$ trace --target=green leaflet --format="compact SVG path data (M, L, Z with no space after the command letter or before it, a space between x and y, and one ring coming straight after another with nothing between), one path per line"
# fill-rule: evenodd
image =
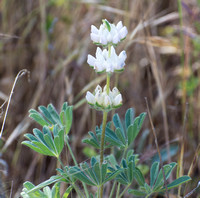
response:
M115 114L113 117L113 121L114 125L116 128L120 128L121 132L122 135L124 139L126 138L125 135L124 129L121 121L118 114Z
M111 31L110 23L105 19L101 21L103 21L103 22L106 26L109 32Z
M180 177L169 184L167 186L168 189L171 189L176 187L182 184L191 180L192 179L188 176L186 175L181 177Z
M50 123L54 125L55 123L56 125L56 122L53 118L51 114L46 107L42 106L39 106L38 108L39 110L42 114Z
M55 108L52 104L49 104L47 107L47 109L53 119L55 125L56 124L58 124L61 128L62 126L59 115L58 114Z
M90 167L87 162L80 164L80 166L81 168L75 166L70 168L69 173L75 177L76 179L81 181L89 185L95 186L99 186L115 178L120 172L120 170L116 170L108 171L108 163L106 160L100 167L100 164L97 158L93 157L92 156L90 163Z
M134 117L134 115L135 113L133 108L131 108L127 110L125 116L125 124L126 130L127 130L129 126L133 123Z
M74 187L70 186L66 189L65 193L64 193L62 198L68 198L69 195L73 188Z
M143 198L146 194L147 193L137 190L129 189L128 191L129 193L134 195L137 196L143 196Z
M29 111L29 117L33 119L39 124L42 126L49 125L49 122L46 121L41 114L36 111L37 110L32 109L30 110Z
M152 187L153 186L158 175L159 167L159 162L154 162L151 167L150 174L150 186Z

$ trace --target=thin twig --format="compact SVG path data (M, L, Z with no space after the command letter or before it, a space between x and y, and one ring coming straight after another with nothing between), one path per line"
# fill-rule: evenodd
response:
M0 139L1 139L4 128L5 123L8 111L12 96L14 92L14 89L18 79L19 78L26 74L27 73L29 73L29 71L25 69L24 69L20 71L19 72L15 78L15 80L12 87L9 97L8 102L5 113L4 118L1 129L0 135Z
M11 186L10 198L12 198L13 185L13 181L12 179Z
M191 195L198 189L200 185L200 181L199 181L196 187L197 188L195 188L189 193L185 196L183 197L185 198L189 197Z
M198 153L200 152L200 143L199 143L196 150L191 164L187 175L190 176L191 176L193 169L194 171L194 166L197 164L199 155ZM187 189L188 183L187 183L184 189L184 195Z
M148 104L147 98L145 96L145 100L148 114L150 122L152 129L153 134L155 139L155 142L159 157L161 165L161 167L164 179L164 185L166 189L167 197L169 198L169 194L167 186L166 177L164 171L162 159L159 147L157 138L156 133L152 120Z
M179 172L179 176L180 178L183 174L183 163L184 147L185 138L186 126L188 114L188 108L189 110L188 105L188 103L186 103L184 118L183 129L183 131L181 145L181 151L179 161L179 169L180 167ZM180 197L181 187L182 186L179 186L178 190L178 194Z

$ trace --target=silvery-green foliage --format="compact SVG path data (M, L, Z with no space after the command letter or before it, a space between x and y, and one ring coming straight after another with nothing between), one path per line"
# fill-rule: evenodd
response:
M112 130L110 126L108 125L107 124L105 135L105 145L108 147L115 146L121 149L128 148L134 141L138 134L141 129L144 120L147 113L143 113L138 116L139 117L134 118L134 112L133 108L131 108L126 111L125 119L125 127L123 124L118 114L113 115L113 125L115 126L115 130ZM96 148L100 148L101 126L100 128L96 127L96 132L89 132L90 138L87 138L83 139L83 142L95 147Z

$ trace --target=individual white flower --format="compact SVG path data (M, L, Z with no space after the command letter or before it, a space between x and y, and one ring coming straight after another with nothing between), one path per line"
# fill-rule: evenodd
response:
M112 93L110 90L109 94L112 99L113 101L115 97L119 94L120 94L119 90L115 87L112 89Z
M95 43L105 46L109 44L116 45L122 40L125 39L126 36L128 32L126 27L124 26L123 25L121 21L115 26L116 25L109 23L105 18L103 21L103 24L101 24L99 29L97 29L93 24L91 27L91 32L90 36L92 41Z
M110 73L115 72L119 72L124 70L125 62L127 56L125 51L122 51L119 55L119 56L117 55L113 46L111 46L111 53L109 56L109 51L105 49L104 50L100 50L102 49L98 47L96 51L96 58L90 55L88 55L87 63L93 68L94 68L97 73L107 72Z
M87 102L90 104L94 105L96 101L94 96L91 92L87 91L86 98Z
M104 100L104 104L103 104L105 108L110 107L108 106L112 105L112 102L109 96L107 95L105 95Z
M89 103L91 107L95 108L96 110L105 111L109 111L116 108L120 107L122 104L122 96L116 87L113 88L111 92L109 88L109 92L107 95L106 85L103 90L102 90L101 86L98 85L95 90L93 95L92 93L88 91L86 95L86 99L88 103Z
M114 106L118 106L122 104L122 96L123 95L119 94L114 98L113 103Z

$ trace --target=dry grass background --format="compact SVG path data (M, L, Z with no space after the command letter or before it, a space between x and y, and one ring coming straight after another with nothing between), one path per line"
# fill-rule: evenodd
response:
M154 124L161 148L171 145L179 146L179 150L172 160L177 161L182 157L180 164L185 175L189 173L193 180L186 188L186 193L195 187L199 179L199 172L200 112L200 87L199 83L200 69L198 41L194 46L194 40L199 38L200 8L195 0L182 0L182 16L176 0L112 0L108 1L103 0L0 0L0 87L1 121L3 122L8 98L15 78L20 70L26 69L30 72L18 78L11 101L1 143L1 159L0 163L2 172L1 176L6 196L17 197L24 181L28 180L36 184L46 179L53 174L56 166L54 159L36 154L21 144L24 132L31 132L36 125L28 118L28 109L51 103L59 110L63 102L67 101L71 104L75 105L73 125L70 135L72 147L80 162L87 159L83 152L83 145L80 139L86 135L88 130L94 129L95 124L101 124L101 114L90 110L84 100L85 92L92 89L99 83L104 84L105 78L96 74L89 67L86 62L88 53L95 54L95 48L89 37L91 24L99 26L102 19L107 18L110 22L117 23L120 19L127 26L129 33L126 40L121 43L117 50L119 52L125 48L127 53L126 69L121 75L112 77L112 87L119 79L119 88L122 93L124 105L117 112L123 117L127 108L134 107L137 115L146 110L144 97L148 98ZM148 132L143 142L145 145L139 150L142 163L148 163L156 151L152 133ZM186 107L188 102L188 112L184 130L184 118ZM146 119L144 128L150 129L149 119ZM142 135L137 144L141 143ZM70 157L66 163L71 163Z

